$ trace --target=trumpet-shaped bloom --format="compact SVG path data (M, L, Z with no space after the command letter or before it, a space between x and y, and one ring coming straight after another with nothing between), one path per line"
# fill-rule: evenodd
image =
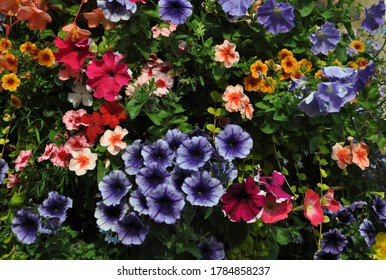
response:
M380 0L378 4L374 4L369 8L365 8L365 15L363 20L361 24L363 29L371 33L375 31L377 29L382 25L383 25L385 21L384 16L385 16L386 6L384 0Z
M260 6L257 12L257 17L258 21L262 24L265 29L273 34L285 33L291 30L294 26L294 17L295 19L294 11L294 7L287 3L278 3L274 0L266 0L262 6Z
M240 57L238 52L236 50L236 45L231 43L227 40L224 40L223 44L221 45L216 45L215 48L215 61L221 62L225 67L226 68L231 68L233 64L238 62Z
M28 26L30 30L45 30L46 28L47 22L52 22L52 19L50 15L44 11L39 9L35 6L21 6L18 11L16 16L18 20L27 20L28 22Z
M114 170L109 173L102 178L98 185L98 189L100 190L103 199L103 203L107 206L116 205L120 203L122 198L128 193L129 189L131 189L132 185L123 170Z
M174 129L170 130L170 129L166 132L165 136L165 140L168 144L170 148L173 152L175 154L177 149L178 149L182 142L183 142L189 138L187 134L182 132L181 131L177 129Z
M127 245L141 245L144 241L146 237L149 232L149 226L145 226L137 216L134 212L129 212L113 226L113 231L117 232L118 238L121 243Z
M71 151L71 155L72 157L69 164L69 170L74 171L75 171L76 175L79 176L84 175L87 171L88 170L93 170L96 166L97 155L96 153L92 153L90 149L89 148L85 148L83 149L75 150Z
M311 92L311 94L307 97L300 103L298 105L300 110L307 114L308 116L313 117L317 116L318 115L324 115L328 114L328 104L317 95L317 92Z
M27 209L22 208L18 211L12 221L11 229L15 233L18 240L22 243L26 244L30 244L36 241L37 237L37 233L41 228L41 220L39 215Z
M378 196L375 196L372 203L372 207L375 213L383 223L386 223L386 200L383 199Z
M140 189L138 189L133 192L130 195L129 201L131 205L134 209L136 211L141 215L148 215L149 213L149 211L147 203L146 196L143 195Z
M127 85L131 78L128 72L128 66L120 61L124 56L120 54L116 54L111 50L110 50L103 54L103 58L101 60L93 59L90 64L89 63L85 72L88 78L86 82L87 86L94 90L94 96L97 98L103 98L108 101L113 101L117 98L122 87Z
M288 213L292 210L292 202L290 201L283 201L279 203L277 202L277 198L273 194L267 193L265 199L263 208L263 212L261 218L262 219L264 223L273 223L282 220L286 219L288 217Z
M218 0L218 1L222 8L225 13L233 17L240 17L244 15L246 15L247 9L252 5L253 1L254 0Z
M266 76L268 72L268 65L264 63L260 60L255 61L250 67L251 74L253 78L257 79L260 78L260 81L262 75Z
M51 218L55 218L62 222L66 219L66 211L70 208L72 208L73 203L72 199L63 195L61 195L57 192L55 191L51 191L48 195L48 196L38 208L40 215L44 217Z
M127 204L123 203L122 203L115 205L108 206L106 205L102 202L98 202L97 205L94 216L97 220L96 222L97 224L100 229L106 231L113 230L119 220L123 218L129 208Z
M320 53L327 55L329 50L334 50L339 42L340 40L340 35L339 31L335 28L335 24L328 22L326 22L319 30L314 33L310 33L310 40L313 45L311 49L312 53L316 55Z
M12 92L15 92L20 85L21 83L20 79L13 73L9 73L11 74L4 74L1 79L1 85L3 89L8 90Z
M371 247L375 241L376 232L374 227L371 221L367 219L364 219L362 223L361 223L359 227L359 231L360 235L364 237L366 242L369 247Z
M179 25L185 23L187 19L192 13L192 5L189 1L185 0L161 0L158 2L159 10L159 14L162 20L171 22L174 24Z
M144 164L147 165L149 163L156 163L161 168L166 168L172 165L174 154L173 150L171 150L167 142L163 139L159 139L157 140L151 144L144 146L142 150L141 151L142 156L144 160Z
M85 131L85 133L87 137L90 142L94 142L99 135L105 131L102 125L102 120L101 115L98 111L94 111L91 115L87 114L83 114L80 118L79 120L79 124L82 124L86 126Z
M353 143L351 144L352 158L352 162L359 166L363 171L366 167L369 167L370 163L368 157L369 148L367 144L360 142L362 143Z
M246 158L249 154L253 146L253 141L249 133L245 131L238 125L228 124L215 138L215 145L218 150L219 155L225 159L231 161L237 158Z
M317 226L323 222L324 220L324 216L323 211L321 206L321 202L319 194L310 189L308 189L305 195L304 202L304 214L306 218L310 220L312 225Z
M88 27L90 28L94 28L98 27L101 22L105 30L109 30L113 29L115 25L114 22L107 20L103 14L103 12L102 10L98 8L99 9L95 9L91 12L85 13L83 13L84 18L88 21Z
M115 131L107 130L105 132L100 139L100 144L103 146L107 147L107 150L113 155L117 155L121 150L126 148L127 144L123 141L121 140L128 134L128 130L119 126L116 126L114 130Z
M275 196L277 202L279 203L283 201L290 201L293 197L285 192L283 190L283 185L285 181L285 177L282 173L275 171L273 171L272 176L261 176L259 179L259 183L261 183L266 189L269 192Z
M121 156L122 160L124 161L125 169L124 169L126 173L130 175L134 175L138 173L138 172L142 167L144 163L143 157L142 156L141 151L143 147L141 140L137 139L131 144L126 147L123 152Z
M338 166L342 169L346 168L348 164L350 164L352 163L352 159L351 148L348 146L343 147L338 143L337 143L332 147L332 151L331 158L336 161L337 161Z
M340 254L344 249L348 243L348 242L347 238L343 235L339 229L335 228L331 229L327 232L323 233L323 236L320 242L321 249L323 252L336 255L336 254Z
M32 156L32 150L21 150L19 154L15 161L15 171L17 171L17 172L25 168L28 164L29 160Z
M124 107L120 104L116 102L108 102L103 104L102 104L100 108L99 109L102 114L101 117L101 122L102 124L110 127L111 128L115 128L120 122L121 121L126 119L127 117L127 113Z
M195 136L183 142L177 150L176 153L176 162L178 166L184 169L194 170L197 171L200 167L204 166L206 162L210 159L213 153L213 148L209 141L205 137L201 136Z
M333 188L329 188L329 189L321 198L321 206L323 209L327 209L333 212L335 212L341 209L341 206L339 202L334 199L334 190Z
M97 0L97 7L103 11L103 16L109 21L113 22L117 22L121 20L129 20L136 11L137 7L136 3L130 2L132 1L122 0Z
M76 70L83 69L83 65L87 57L88 58L92 58L93 56L89 49L90 47L90 42L89 38L85 38L77 41L71 40L73 39L64 40L57 36L54 40L55 45L58 49L58 51L54 53L55 58L56 62L61 63L68 65L71 69Z
M73 92L68 93L68 100L72 103L74 108L78 107L81 103L85 106L92 106L93 102L92 96L89 92L85 86L84 86L79 82L75 82L73 87L72 88Z
M139 170L136 176L135 181L137 183L138 187L143 194L146 195L151 191L155 189L159 186L163 184L167 184L171 183L171 176L169 172L165 169L159 167L157 163L150 163Z

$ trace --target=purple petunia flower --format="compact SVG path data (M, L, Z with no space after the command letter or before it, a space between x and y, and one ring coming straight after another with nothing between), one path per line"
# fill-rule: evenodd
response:
M171 182L171 174L165 169L159 168L159 166L155 163L149 163L148 165L140 169L136 177L135 182L137 183L138 187L145 196L151 191L158 187L159 185L172 183Z
M320 53L325 54L323 55L328 55L329 50L334 50L339 42L340 40L340 35L339 31L335 28L335 24L328 22L326 22L319 30L314 33L310 33L310 40L313 45L311 49L312 53L316 55Z
M377 29L382 25L384 24L384 19L386 8L386 4L385 6L384 0L380 0L378 5L373 4L370 8L365 8L365 15L363 20L361 24L363 29L371 33L375 31Z
M104 17L108 20L113 22L117 22L121 20L129 20L134 13L135 13L137 9L137 5L134 2L125 0L97 0L97 4L98 8L102 10L103 12Z
M375 196L373 200L373 202L372 207L376 214L382 222L386 223L386 201L380 197L379 196Z
M15 233L18 240L22 243L26 244L30 244L34 242L37 238L37 233L41 228L41 220L38 214L35 213L30 210L22 208L18 211L12 221L11 229Z
M212 177L207 171L203 171L186 178L182 186L182 190L187 194L186 200L190 202L193 205L201 206L210 207L217 205L221 197L224 193L224 188L221 183L218 179Z
M340 260L341 258L340 252L339 254L335 254L327 253L321 250L318 250L314 255L314 260Z
M8 163L4 160L5 159L0 158L0 183L1 185L4 180L6 175L6 173L9 169Z
M192 5L189 1L185 0L159 0L158 4L160 8L159 10L159 14L162 20L166 21L170 21L175 24L178 25L185 23L187 19L192 13Z
M138 212L141 215L148 215L149 211L148 210L147 202L146 198L138 188L137 190L131 193L129 200L130 204L133 206L134 210Z
M98 201L96 210L94 215L97 220L97 224L100 229L106 231L112 230L113 228L116 224L126 213L128 209L128 205L124 203L121 203L117 205L112 206L108 206L103 203L104 202L99 202Z
M368 83L370 81L371 77L375 75L375 65L374 61L370 61L364 68L359 68L357 72L357 80L355 84L355 89L356 91L360 91L365 88L365 87Z
M222 156L216 155L215 156L211 158L211 159L206 165L207 170L213 175L212 176L220 180L221 184L225 186L229 184L228 183L232 182L237 178L238 174L238 170L236 167L232 162L233 161L225 160Z
M183 193L178 190L172 185L161 185L147 195L147 199L149 210L149 216L155 221L159 223L173 224L180 218L182 210L185 204L184 197Z
M194 170L197 171L200 167L204 166L207 161L209 160L213 153L213 148L210 143L205 137L199 136L195 136L190 139L183 142L177 150L176 153L176 162L178 166L184 169Z
M44 217L51 218L56 218L61 222L63 222L66 218L66 212L69 208L73 208L72 207L73 202L72 199L63 195L61 195L57 192L56 191L53 191L49 192L48 196L38 208L40 215Z
M132 185L128 179L125 173L121 170L114 170L109 173L102 178L98 185L98 188L101 192L103 203L107 206L115 205L119 204L122 198L128 193L129 189L131 189Z
M223 243L219 242L214 236L210 236L207 240L199 242L198 246L202 255L201 260L222 260L225 258L225 254L224 247Z
M121 157L124 162L125 168L125 172L130 175L136 175L139 170L143 167L144 161L141 152L143 145L140 140L135 140L132 144L127 146L123 152L121 156Z
M323 233L323 236L320 243L321 249L324 253L327 253L335 255L339 254L343 251L346 246L348 242L346 237L342 234L340 230L336 228L332 228L334 229L331 229L327 232Z
M257 17L258 21L262 24L265 29L273 34L284 33L290 31L294 26L294 17L295 19L294 11L294 7L287 3L278 3L274 0L266 0L262 6L260 6L257 12Z
M146 165L150 163L156 163L159 167L160 168L166 168L172 165L174 154L173 150L169 147L168 143L163 139L159 139L157 140L151 144L144 146L141 152L142 156L144 160L144 165Z
M338 218L340 224L348 226L346 225L348 225L352 224L355 220L353 213L346 207L344 207L342 208L333 214L333 218L334 217Z
M318 85L318 90L316 94L320 99L328 103L328 113L335 112L339 112L341 107L348 102L352 101L356 97L356 93L353 89L352 84L347 84L338 81L334 82L323 82Z
M322 70L322 75L325 77L329 78L330 82L340 81L342 83L348 83L355 84L357 80L357 74L358 74L355 68L347 68L336 66L331 66L327 67L324 67L320 70Z
M137 216L134 212L128 213L114 225L113 231L117 233L119 241L123 244L128 245L141 245L144 241L146 237L149 232L149 226L145 226Z
M44 234L56 234L60 231L62 224L63 221L57 218L45 218L41 219L41 227L38 231Z
M327 115L328 113L328 106L324 100L322 100L316 93L318 92L313 92L307 97L298 105L300 110L307 114L308 116L313 117L317 116L318 115Z
M247 10L251 5L253 2L253 0L218 0L218 2L226 14L231 16L240 17L246 14Z
M200 171L196 171L185 169L183 169L175 165L171 173L173 185L178 189L180 190L186 178L191 176Z
M219 155L225 159L231 161L236 158L244 158L248 156L253 145L253 141L249 133L245 131L238 125L228 124L215 138L215 145L218 150Z
M188 139L189 138L187 134L182 132L181 131L177 129L172 129L174 130L168 130L166 134L165 135L165 140L168 144L171 150L172 149L174 153L174 154L182 142Z
M367 219L364 219L362 223L360 224L359 229L360 235L364 237L366 242L369 247L371 247L375 240L376 232L372 222Z

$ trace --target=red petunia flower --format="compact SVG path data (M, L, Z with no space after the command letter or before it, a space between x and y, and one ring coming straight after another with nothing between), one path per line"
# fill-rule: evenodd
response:
M102 114L101 119L103 125L107 125L111 127L109 128L114 128L119 124L121 120L125 120L127 118L127 114L123 106L120 104L116 102L109 102L104 104L100 106L100 111Z
M102 128L102 123L101 116L99 112L93 112L91 115L87 114L81 116L80 121L82 124L86 126L85 132L86 136L90 142L94 142L97 137L105 131L103 127Z
M330 188L327 192L321 199L321 207L329 210L334 212L338 211L341 207L340 203L334 199L334 189L332 188Z
M262 211L264 204L265 199L264 195L258 193L261 191L254 181L252 177L248 176L246 181L240 184L234 184L229 187L226 192L221 198L223 205L223 210L224 214L228 216L231 221L238 222L242 219L248 223L253 222L257 219L262 215Z
M310 220L312 225L317 226L321 224L324 220L324 216L323 211L321 206L321 202L319 194L310 189L309 188L305 194L304 205L304 214L306 218Z
M293 198L292 196L283 191L283 185L285 181L285 177L282 173L275 171L273 171L272 176L264 176L260 177L259 182L260 183L266 188L268 192L272 193L276 198L276 202L281 202L285 200L289 201Z
M277 202L276 198L277 197L272 194L267 194L265 198L265 200L262 217L260 218L262 219L264 223L273 223L282 220L286 219L288 217L288 213L292 210L292 202L290 201L284 201L280 203Z
M56 62L60 62L65 64L69 66L72 70L78 70L82 69L86 58L92 58L93 56L89 49L90 44L90 40L88 38L82 39L76 42L70 39L68 40L62 40L59 36L54 39L55 44L58 49L58 51L54 53L55 58Z

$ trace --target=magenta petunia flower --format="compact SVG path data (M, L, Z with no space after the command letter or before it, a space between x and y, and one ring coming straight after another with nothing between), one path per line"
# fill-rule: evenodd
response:
M108 101L113 101L117 98L122 87L127 85L132 78L128 71L128 65L120 62L120 60L124 58L124 55L114 53L112 50L108 50L103 56L102 60L93 59L87 67L86 72L88 79L86 83L87 86L94 90L94 97L99 98L103 98Z
M90 45L90 41L89 38L82 39L76 42L70 39L68 40L62 40L59 36L54 39L55 44L58 49L58 51L54 53L55 58L56 62L60 62L68 65L71 69L75 70L79 70L83 68L83 64L87 58L92 58L93 56L92 51L91 53L89 49Z

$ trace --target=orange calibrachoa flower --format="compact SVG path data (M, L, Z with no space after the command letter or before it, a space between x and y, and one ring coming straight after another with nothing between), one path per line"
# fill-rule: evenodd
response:
M259 78L262 73L265 77L267 75L268 67L268 65L267 65L260 60L258 60L250 66L250 70L253 77L255 78Z
M235 51L236 47L236 45L231 43L227 40L224 40L223 44L221 45L216 45L215 50L215 61L221 62L226 68L230 68L233 64L238 62L239 60L239 53Z
M264 62L267 66L268 66L270 70L272 70L276 72L282 69L281 65L280 65L276 63L275 63L273 59L269 59Z
M17 109L21 107L22 106L22 102L17 96L13 95L11 95L11 101L10 99L12 106L13 106Z
M274 92L275 87L277 83L272 77L266 77L266 78L261 80L260 85L260 91L264 93L268 93L270 94Z
M336 161L337 161L338 166L342 169L346 168L348 164L351 164L352 162L352 157L351 150L350 146L347 146L343 147L338 143L337 143L332 147L332 151L331 158Z
M352 162L356 164L363 170L367 167L369 167L370 163L368 157L367 158L368 154L369 148L367 144L360 142L362 143L353 143L351 144L352 158Z
M284 48L280 51L279 52L277 56L278 59L281 60L285 58L287 56L288 56L292 57L293 55L292 51L287 50L289 49Z
M2 88L6 90L8 90L12 92L16 91L16 90L20 85L20 79L13 73L9 73L11 74L6 74L2 77L1 82L2 80Z
M290 78L300 79L303 74L301 71L297 70L293 71L290 75Z
M17 58L12 54L11 53L7 53L3 55L6 60L6 64L5 68L12 72L17 72L18 62Z
M259 91L260 87L260 82L262 79L261 77L257 78L255 78L251 75L249 75L243 79L244 87L246 91Z
M320 68L317 72L316 71L314 76L316 78L314 79L321 78L323 77L323 73L321 69Z
M5 50L10 50L12 47L12 42L9 40L5 38L1 38L0 41L0 53L3 53L7 51Z
M32 43L28 41L20 45L20 50L23 54L27 54L31 55L37 48L36 44Z
M114 28L115 24L115 23L108 20L104 17L103 12L102 10L98 8L99 9L95 9L91 12L85 13L83 13L84 18L88 21L88 27L90 28L94 28L98 27L99 24L102 23L104 29L106 30L110 30Z
M283 67L283 71L286 73L290 73L298 69L298 62L295 57L290 56L286 56L282 61L281 59L281 66Z
M368 64L368 62L365 58L359 57L356 62L356 64L357 64L359 68L365 68Z
M354 41L352 41L349 46L354 49L358 52L364 52L365 50L365 44L363 42L356 40Z
M339 60L335 59L336 60L332 61L332 64L338 66L342 66L342 64Z
M46 49L40 51L38 57L38 64L42 66L46 66L49 67L53 65L55 60L55 58L53 53L51 49L46 48Z
M243 87L238 84L235 86L228 85L222 97L222 99L226 102L225 107L226 110L230 112L235 112L241 109L242 109L244 99L246 96L243 92Z
M298 67L300 70L301 71L305 72L311 70L313 65L312 62L304 58L299 61L298 62Z

